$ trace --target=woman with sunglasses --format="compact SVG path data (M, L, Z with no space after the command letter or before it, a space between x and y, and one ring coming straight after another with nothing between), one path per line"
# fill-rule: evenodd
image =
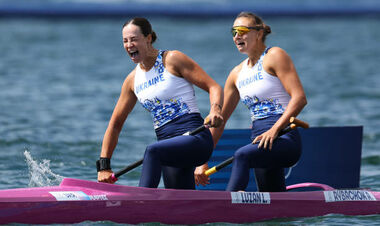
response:
M152 116L155 130L158 141L148 146L145 152L139 186L144 187L156 188L159 184L162 171L165 188L188 189L195 189L194 172L195 167L203 164L208 161L213 149L213 140L208 128L195 135L180 136L186 132L193 130L206 122L210 127L217 127L222 124L223 120L220 113L223 101L223 93L221 88L199 65L186 55L179 51L164 51L156 49L152 45L156 39L156 35L149 22L144 18L134 18L123 25L122 32L124 47L131 60L137 65L124 81L119 99L115 107L103 140L101 153L98 162L98 181L103 182L113 183L110 160L118 140L119 134L126 119L138 100L146 110L150 112ZM210 97L210 113L204 121L200 114L196 102L193 84L208 92Z
M222 110L222 116L226 122L236 107L240 99L249 109L252 122L251 142L235 151L231 176L227 187L227 191L237 191L246 189L249 181L249 174L250 168L254 168L257 186L259 191L271 192L276 191L285 191L285 185L284 168L292 166L299 160L301 153L301 141L297 129L279 137L279 132L288 125L290 117L298 115L307 103L305 94L301 83L291 59L285 51L278 47L267 47L265 43L266 36L271 33L270 27L264 23L260 17L248 12L241 12L235 20L232 29L233 40L239 52L249 56L231 71L226 81L224 89L224 106ZM196 183L204 185L208 183L208 179L203 172L209 168L206 164L196 169ZM211 130L215 145L221 136L224 126Z

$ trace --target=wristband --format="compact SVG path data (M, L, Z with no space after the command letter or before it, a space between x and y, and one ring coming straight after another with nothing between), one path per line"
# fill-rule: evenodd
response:
M100 159L96 161L97 172L104 170L111 170L111 167L110 158L103 158L101 157Z

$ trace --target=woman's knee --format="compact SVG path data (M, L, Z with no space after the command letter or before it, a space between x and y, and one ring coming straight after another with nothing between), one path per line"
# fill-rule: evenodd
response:
M155 144L150 144L152 145L148 145L145 151L144 157L159 157L160 155L160 148Z
M234 154L234 156L235 160L239 161L244 160L248 160L249 154L245 149L238 149Z

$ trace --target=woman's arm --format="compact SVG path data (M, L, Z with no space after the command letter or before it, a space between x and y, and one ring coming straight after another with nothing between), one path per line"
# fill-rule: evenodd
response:
M218 128L211 128L210 130L212 134L214 143L214 147L217 144L224 130L225 125L235 109L240 99L239 93L235 84L235 83L237 76L241 69L241 65L239 65L232 70L225 83L224 90L224 105L222 111L222 116L224 120L224 122L222 126Z
M136 104L137 98L133 92L134 72L133 70L127 77L124 82L122 88L120 96L115 107L104 136L102 144L102 148L100 156L102 158L111 158L118 141L119 135L122 129L124 123L128 115L132 110ZM103 170L98 173L98 181L103 182L113 183L111 178L112 172L111 170Z
M294 116L295 117L299 114L307 103L306 96L300 80L293 63L289 55L282 49L278 47L272 47L269 51L265 57L263 63L264 70L273 75L278 77L284 87L286 91L291 97L287 107L282 116L278 120L272 127L271 129L259 136L254 139L253 143L260 141L259 147L262 147L271 149L274 140L282 129L286 127L289 121L290 117Z
M167 70L171 73L177 76L182 77L191 83L201 88L209 93L210 103L210 112L205 121L209 120L208 124L209 124L213 127L219 127L223 123L223 119L221 115L221 111L223 106L223 94L221 86L214 81L196 62L186 55L179 51L173 50L175 51L168 51L164 58L164 63Z
M210 130L213 138L214 144L214 148L222 135L226 123L230 117L237 105L240 99L238 91L235 85L235 81L238 73L241 67L237 65L231 72L226 81L224 89L224 105L222 109L222 116L225 121L220 127L216 128L211 128ZM205 175L205 171L209 168L207 162L201 166L197 167L194 173L195 177L195 182L198 186L200 184L204 186L209 183L209 177Z

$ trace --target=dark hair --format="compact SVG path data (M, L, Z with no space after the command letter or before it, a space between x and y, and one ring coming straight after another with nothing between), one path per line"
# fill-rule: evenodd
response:
M151 43L153 44L157 38L157 37L156 33L152 30L152 27L150 23L147 19L138 17L136 17L126 22L122 27L123 28L129 24L131 24L135 25L139 27L143 35L146 37L150 34L152 35L152 41Z
M255 24L256 25L260 26L261 25L264 32L264 34L262 40L264 42L265 42L266 36L271 33L271 29L270 26L266 25L260 17L250 12L241 12L236 18L236 19L241 17L245 17L249 18L253 20Z

